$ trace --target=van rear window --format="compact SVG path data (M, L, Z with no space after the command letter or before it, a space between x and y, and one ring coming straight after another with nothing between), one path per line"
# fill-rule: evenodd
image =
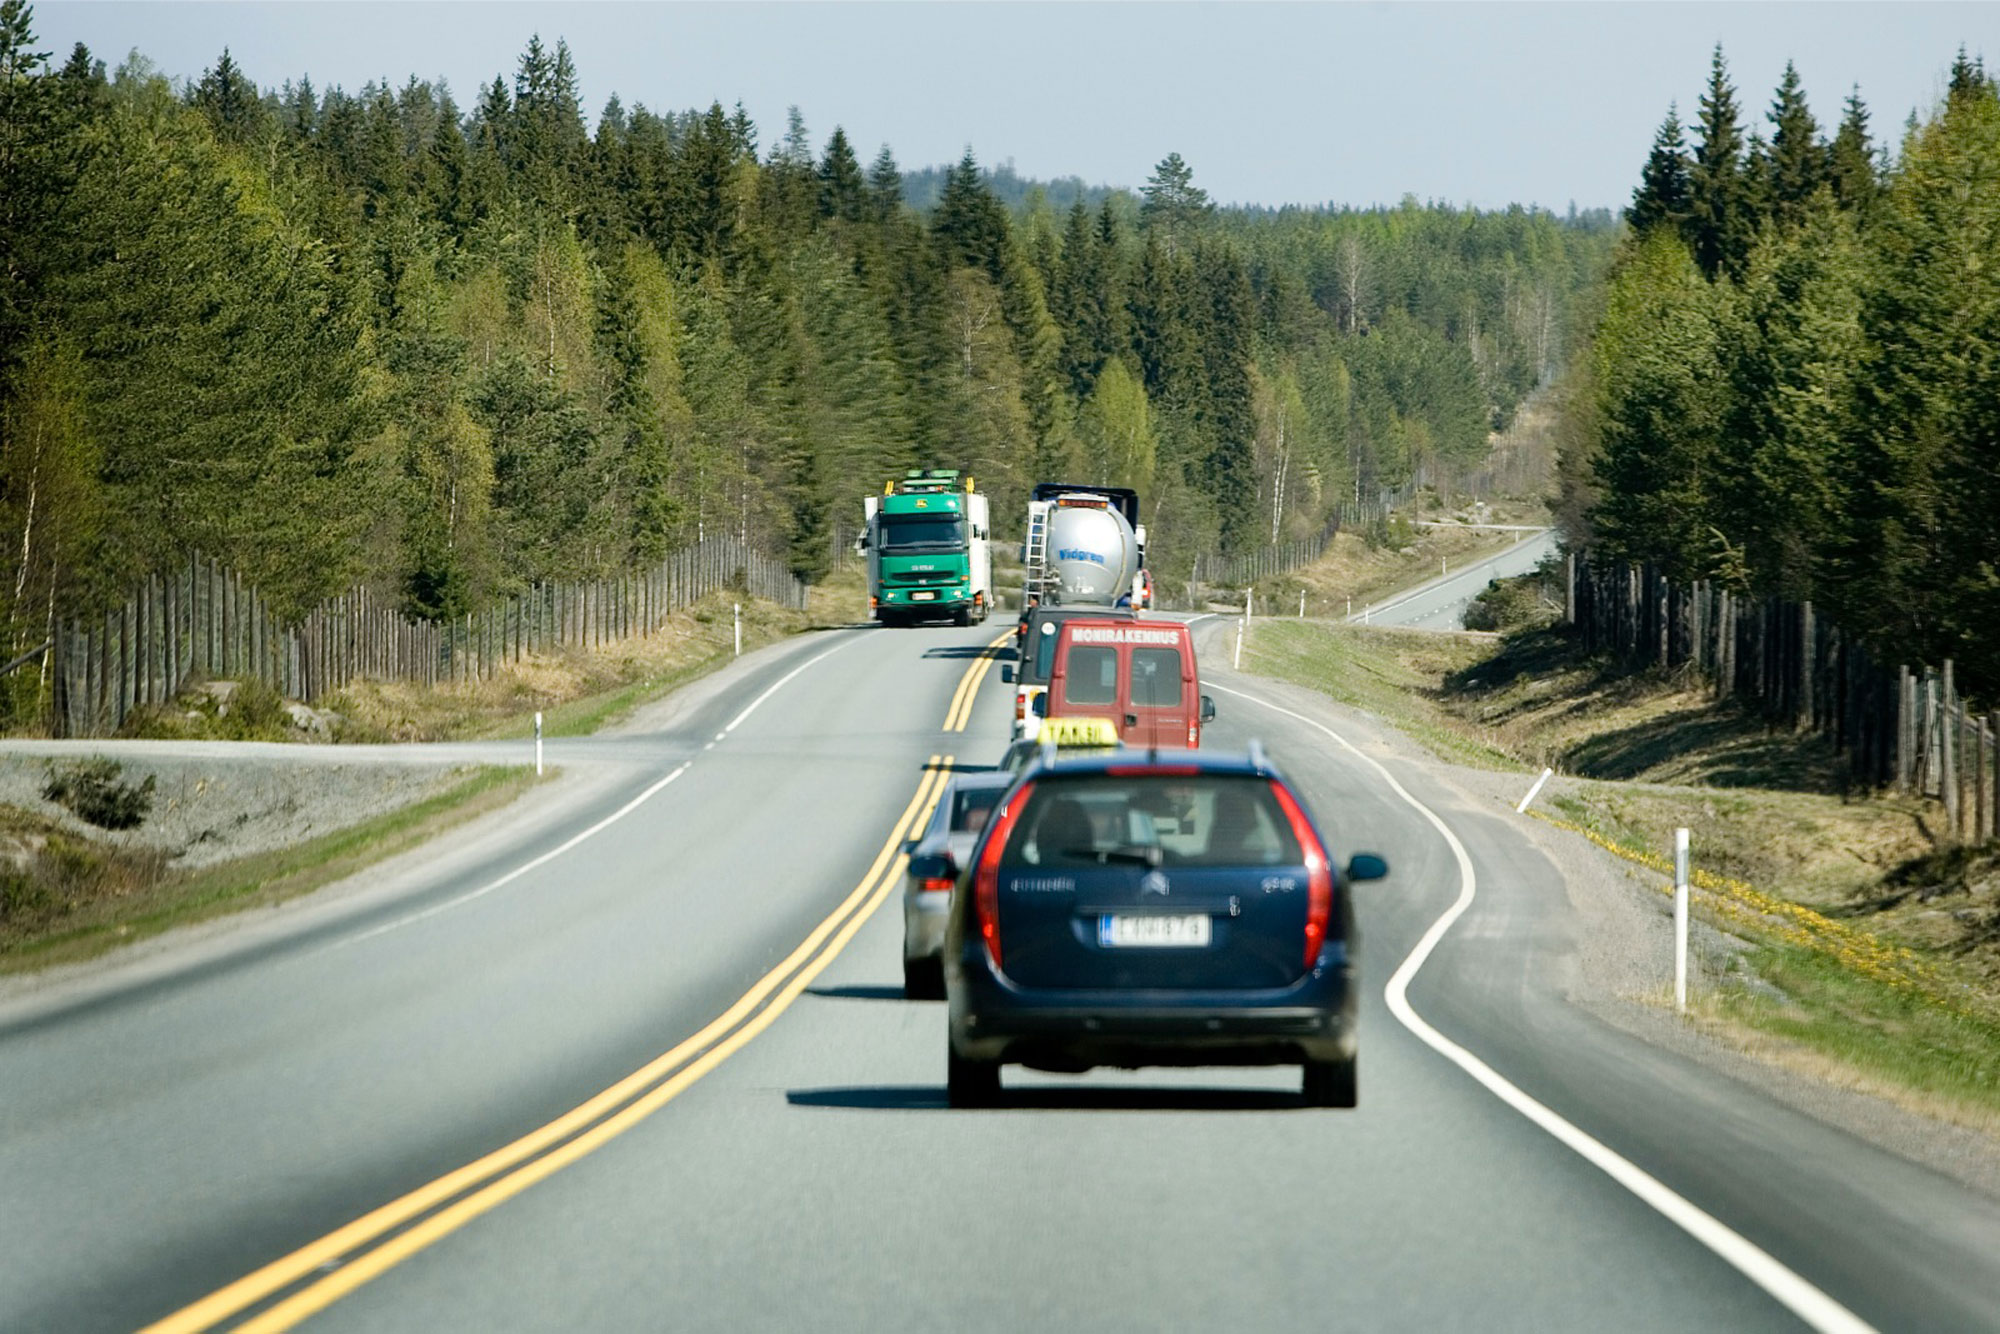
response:
M1132 650L1131 673L1131 704L1136 707L1159 707L1178 708L1182 700L1182 660L1179 650L1163 648L1136 648Z
M1065 703L1081 705L1115 704L1117 700L1118 649L1106 646L1081 646L1072 644L1068 658L1064 697Z

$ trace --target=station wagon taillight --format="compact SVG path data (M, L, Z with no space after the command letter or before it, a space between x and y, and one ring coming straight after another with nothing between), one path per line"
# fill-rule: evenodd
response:
M1301 850L1308 876L1307 914L1304 932L1304 965L1309 970L1315 965L1325 941L1332 910L1332 873L1327 855L1304 812L1286 786L1273 781L1272 790L1288 820L1293 834Z
M1036 786L1030 782L1023 785L993 819L975 871L973 887L974 920L996 968L1001 964L1001 947L998 929L998 867L1009 837Z

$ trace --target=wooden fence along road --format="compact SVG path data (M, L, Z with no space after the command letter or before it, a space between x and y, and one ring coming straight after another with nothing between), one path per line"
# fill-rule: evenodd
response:
M539 583L522 595L452 621L411 621L361 587L322 603L297 624L280 625L254 586L199 555L171 574L151 577L120 607L101 616L59 623L51 643L55 734L77 738L114 733L135 708L170 703L189 681L205 678L258 681L286 697L312 702L358 679L434 684L486 680L501 664L565 648L585 649L654 633L668 615L728 586L791 608L804 608L807 588L782 564L730 538L715 538L673 554L654 567L616 579Z
M1865 647L1816 614L1811 602L1745 598L1710 584L1674 585L1650 566L1597 565L1574 553L1568 558L1566 614L1591 651L1606 651L1630 665L1672 668L1689 665L1713 680L1717 697L1753 699L1773 723L1827 736L1860 785L1935 798L1944 806L1947 829L1955 837L1981 842L1995 838L2000 817L2000 713L1977 716L1958 694L1951 660L1936 669L1880 664Z

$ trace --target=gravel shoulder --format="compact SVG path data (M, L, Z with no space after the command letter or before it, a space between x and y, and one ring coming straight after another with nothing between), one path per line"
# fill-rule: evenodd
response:
M221 751L212 755L136 755L80 746L70 753L77 759L114 752L125 783L154 782L152 810L136 829L116 831L91 826L42 794L51 772L74 761L0 750L0 802L44 817L91 841L127 851L156 852L178 868L195 869L296 844L422 800L451 786L465 771L465 766L445 761L404 764L329 759L322 752L305 764L284 755Z

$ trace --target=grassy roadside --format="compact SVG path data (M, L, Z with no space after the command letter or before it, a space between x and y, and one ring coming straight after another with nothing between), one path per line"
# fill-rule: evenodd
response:
M728 663L733 652L733 603L743 606L743 650L747 652L806 630L854 622L865 614L865 590L860 565L850 562L813 590L803 612L724 591L672 614L653 634L587 650L565 650L506 664L487 680L427 687L395 682L358 681L318 702L323 734L301 729L276 694L252 685L198 682L171 706L134 713L121 735L141 738L353 742L366 743L504 739L530 735L534 712L542 711L546 736L585 735L617 722L639 708Z
M510 803L538 781L530 768L473 768L449 788L414 803L296 845L185 872L169 870L159 856L128 853L47 828L26 827L34 818L9 809L4 817L15 837L28 836L37 846L44 883L57 892L33 897L21 889L22 869L10 873L0 921L0 973L15 973L84 960L170 929L298 897L435 838L454 827Z
M1539 627L1507 636L1436 634L1272 619L1253 623L1243 656L1245 668L1310 687L1380 717L1450 764L1530 773L1547 763L1563 775L1542 804L1554 820L1631 862L1659 869L1673 827L1689 827L1697 854L1696 910L1721 944L1704 962L1712 973L1692 1009L1695 1022L1752 1053L1837 1082L1871 1089L1932 1115L1991 1132L2000 1130L2000 857L1940 848L1924 803L1843 791L1840 764L1822 741L1773 730L1742 709L1713 703L1698 683L1661 673L1624 673L1580 655L1560 631Z
M87 959L166 930L303 895L400 853L516 799L537 781L529 770L480 767L445 789L401 808L292 846L186 872L175 871L160 852L137 852L88 838L23 810L0 806L0 934L0 973L21 972ZM488 681L430 689L361 681L323 703L340 741L422 741L518 737L531 733L533 712L543 710L546 736L590 734L731 661L735 626L731 603L742 602L745 652L816 627L848 623L862 614L866 595L859 568L850 564L815 590L804 612L724 593L685 608L649 637L511 664ZM280 699L266 691L201 684L182 706L135 718L128 735L197 739L306 740Z

